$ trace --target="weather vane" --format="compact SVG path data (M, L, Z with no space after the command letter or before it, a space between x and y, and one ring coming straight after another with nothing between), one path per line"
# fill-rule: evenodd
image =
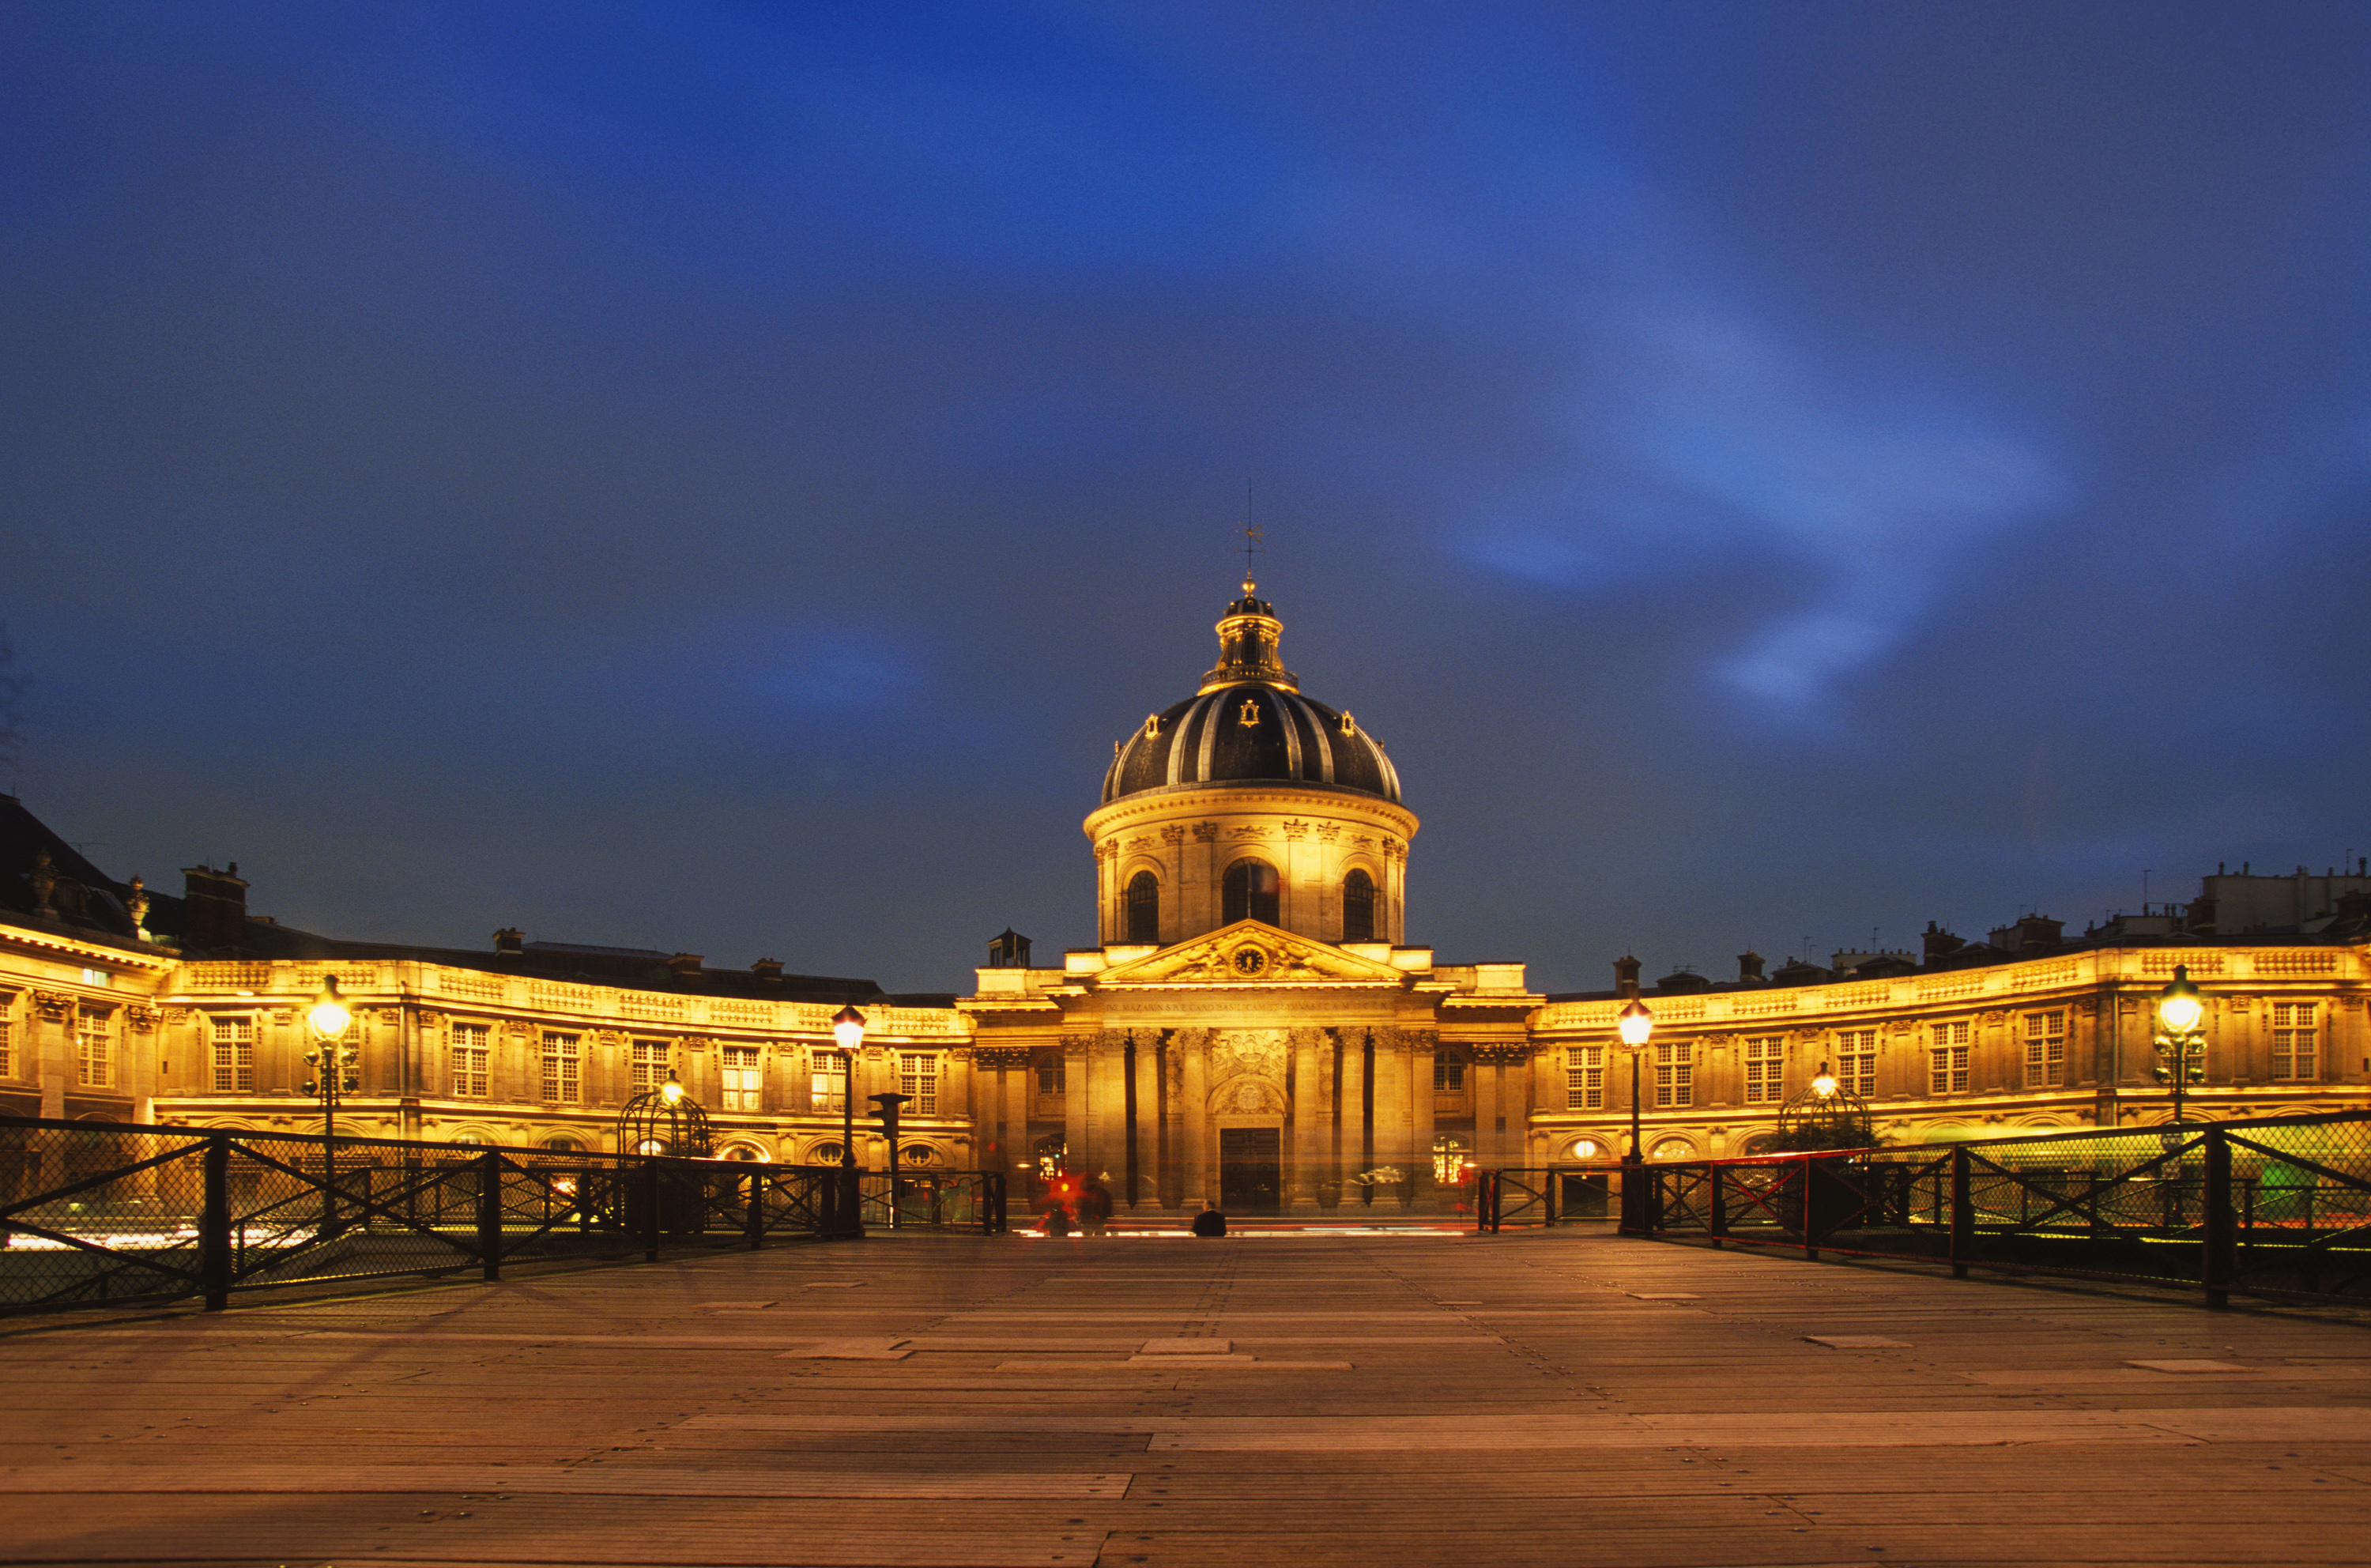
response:
M1242 532L1245 540L1243 548L1246 561L1244 577L1246 593L1251 592L1253 585L1253 555L1264 552L1264 540L1260 526L1251 518L1252 490L1247 484L1246 496L1246 524Z

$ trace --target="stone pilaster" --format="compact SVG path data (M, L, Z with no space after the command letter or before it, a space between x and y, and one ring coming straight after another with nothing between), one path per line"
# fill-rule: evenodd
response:
M1324 1171L1327 1097L1318 1078L1324 1031L1314 1028L1295 1028L1288 1033L1292 1068L1292 1089L1288 1100L1287 1136L1290 1139L1285 1175L1285 1207L1288 1212L1309 1212L1316 1207L1315 1184Z
M1182 1109L1181 1118L1183 1188L1180 1206L1197 1212L1204 1201L1215 1198L1209 1101L1209 1047L1211 1032L1202 1029L1179 1030L1172 1038L1172 1047L1181 1055Z

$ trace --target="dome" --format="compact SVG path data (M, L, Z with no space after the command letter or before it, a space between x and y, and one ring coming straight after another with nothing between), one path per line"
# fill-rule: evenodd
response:
M1254 583L1244 582L1243 597L1230 605L1218 627L1222 656L1196 695L1149 717L1116 751L1105 779L1103 801L1174 786L1261 782L1290 783L1358 791L1396 803L1402 799L1396 773L1382 748L1350 715L1301 695L1296 677L1276 659L1281 627L1269 604L1254 597Z

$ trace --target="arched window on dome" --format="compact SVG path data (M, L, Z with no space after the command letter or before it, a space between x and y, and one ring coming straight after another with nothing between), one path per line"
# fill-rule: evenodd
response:
M1127 885L1125 899L1127 941L1132 944L1153 944L1159 941L1159 910L1160 894L1158 879L1151 870L1138 872Z
M1342 885L1343 942L1371 942L1375 940L1375 889L1371 876L1363 869L1354 869L1347 873Z
M1279 923L1279 877L1274 866L1255 859L1246 859L1232 864L1225 872L1222 887L1222 923L1232 923L1248 917L1274 925Z

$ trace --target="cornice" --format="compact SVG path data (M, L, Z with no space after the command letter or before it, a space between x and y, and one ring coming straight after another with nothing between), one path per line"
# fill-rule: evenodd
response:
M1395 826L1405 838L1417 833L1421 820L1408 808L1364 791L1316 784L1257 781L1237 784L1194 782L1133 793L1095 809L1083 819L1082 829L1091 837L1099 836L1117 824L1143 820L1201 814L1239 814L1288 809L1317 815L1325 811L1359 814Z

